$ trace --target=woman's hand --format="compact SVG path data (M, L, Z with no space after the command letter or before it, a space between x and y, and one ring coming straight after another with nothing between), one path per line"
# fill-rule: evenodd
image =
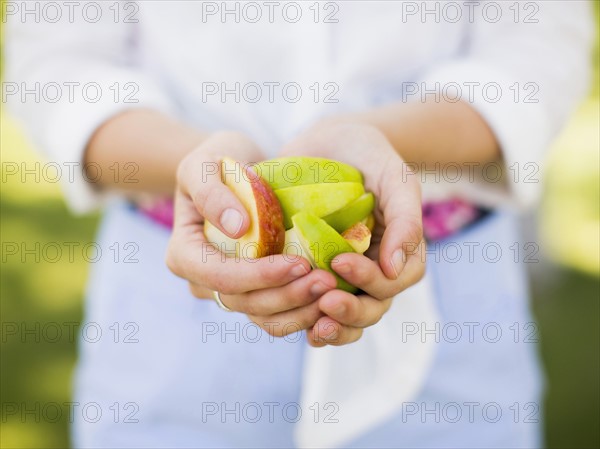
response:
M167 264L173 273L189 281L191 292L198 298L212 298L213 291L219 291L223 303L234 311L245 313L264 330L273 336L282 336L304 329L311 328L323 314L316 300L336 286L336 280L331 274L321 270L310 271L310 265L305 259L276 255L253 260L238 258L227 258L205 239L203 230L204 220L209 221L230 237L238 238L247 231L250 221L247 211L228 187L223 184L221 178L221 159L226 156L242 162L256 162L264 159L262 152L252 141L238 133L222 132L207 138L201 145L182 160L177 171L174 226L167 254Z
M345 162L360 169L364 176L365 189L375 194L377 203L374 213L376 221L371 245L365 256L354 253L345 253L335 258L331 266L345 280L362 290L365 294L355 295L336 289L325 293L317 302L320 311L324 314L307 334L309 343L315 346L348 344L362 337L363 329L378 322L391 305L392 297L420 280L425 272L425 246L422 229L420 186L416 178L384 136L376 128L365 125L332 122L317 126L293 141L284 148L282 156L300 155L324 157Z

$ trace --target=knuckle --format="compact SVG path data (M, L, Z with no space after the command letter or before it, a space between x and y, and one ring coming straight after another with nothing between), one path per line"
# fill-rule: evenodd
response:
M199 287L192 283L188 283L188 288L191 293L194 297L199 298L203 297L205 295L202 295Z
M375 325L382 319L383 315L383 313L377 313L373 316L372 316L365 327L367 327Z
M350 337L350 341L348 342L355 342L361 339L363 335L364 331L363 329L357 329L354 334Z
M267 328L266 332L271 336L273 337L280 338L283 336L279 330L272 328Z
M259 325L266 333L273 337L281 337L281 326L279 326L279 323L267 322L261 322Z
M276 267L273 263L269 261L269 258L264 258L257 261L255 265L256 274L257 278L266 283L270 283L277 279L280 275Z
M346 301L346 309L343 315L345 320L349 322L358 323L363 318L366 311L364 306L358 298L354 298L350 301Z
M288 295L288 298L291 298L289 303L292 308L302 307L307 305L311 302L315 300L314 296L310 291L308 286L301 291L297 292L293 294Z
M232 295L236 293L236 290L231 281L225 277L221 275L216 275L212 280L211 285L215 288L211 288L223 294Z
M247 313L248 315L257 316L264 316L264 311L260 305L254 300L255 298L248 297L241 301L240 302L240 306L243 312Z
M337 340L335 344L337 346L341 346L356 342L362 337L363 333L363 328L355 328L351 330L344 328Z
M408 276L404 276L403 278L402 274L399 279L399 284L400 292L404 291L408 288L412 286L417 282L418 282L417 278L412 275Z
M192 193L192 200L195 206L204 210L206 209L210 202L211 195L204 189L199 189Z
M402 284L402 277L401 275L398 281L390 284L390 285L383 288L380 293L377 297L377 299L382 300L393 297L403 291L406 288Z
M354 282L364 286L368 286L372 284L375 277L371 271L371 267L365 264L361 263L354 266L353 273L353 278Z
M309 284L301 288L296 288L293 285L285 286L282 295L285 299L285 303L289 305L290 309L293 309L307 305L309 302L315 300L310 292L310 284Z
M314 326L319 319L322 315L317 302L315 302L314 306L307 308L304 314L299 317L301 318L297 320L298 326L299 324L300 329L308 329Z
M418 251L419 246L423 240L423 228L421 219L418 218L408 219L409 220L404 221L402 225L405 230L405 240L404 244L406 247L406 253L411 254Z
M282 336L286 336L300 331L307 328L308 327L303 327L301 324L296 321L290 321L286 323L285 323L282 328L281 333Z
M400 284L400 279L403 277L401 276L397 279L392 281L392 280L385 279L378 283L374 283L372 288L367 290L367 294L372 297L378 300L384 300L392 297L396 295L402 291Z
M188 156L181 160L181 161L178 165L176 172L176 181L178 185L181 184L185 184L186 180L188 176L188 170L190 158L189 154Z
M223 294L226 295L233 295L239 292L237 290L231 283L227 282L220 282L218 291Z
M424 278L426 272L424 263L420 263L416 273L415 282L416 283L420 281Z
M168 269L175 275L179 277L184 277L182 268L176 251L172 243L170 243L167 250L165 258L165 262Z
M253 322L264 332L271 336L276 337L274 330L272 326L268 326L262 317L247 313L247 317Z
M416 183L416 180L413 179L416 174L417 174L416 169L416 167L414 163L407 163L403 161L402 160L401 164L403 172L406 173L407 177L405 178L408 182L412 183Z
M401 275L398 279L398 285L399 293L412 286L420 281L424 278L426 272L424 263L419 263L418 267L413 272L412 269L408 276L403 276Z
M279 324L268 319L267 317L263 316L246 313L247 317L254 323L264 332L269 335L273 337L281 337L279 330L278 332Z
M171 248L169 248L166 254L165 261L166 264L168 269L174 274L178 276L179 276L179 268L175 257Z

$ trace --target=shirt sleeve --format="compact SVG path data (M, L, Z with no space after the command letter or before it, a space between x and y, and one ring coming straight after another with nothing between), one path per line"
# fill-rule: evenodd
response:
M594 31L591 6L587 1L549 1L543 2L475 2L475 12L468 20L464 49L458 57L441 62L428 72L423 82L428 86L433 85L445 95L451 95L472 105L485 120L498 140L503 156L503 165L491 167L486 178L477 182L461 180L462 188L455 184L451 189L462 189L462 193L478 202L494 205L507 202L519 208L524 208L534 203L539 196L544 153L588 89ZM502 179L498 179L498 171L502 171Z
M82 168L85 148L92 135L104 121L125 110L135 108L149 108L169 112L173 110L173 106L157 81L149 76L137 61L136 42L137 18L122 5L118 16L115 2L94 2L93 7L76 10L69 14L64 9L58 21L54 12L36 16L35 11L43 2L20 3L20 8L29 7L33 12L23 16L22 11L6 15L5 46L4 100L10 113L21 122L36 147L42 151L48 159L59 164L62 170L61 183L68 203L74 212L82 213L92 210L106 201L108 195L99 192L85 179ZM114 173L95 172L91 168L89 176L114 176Z

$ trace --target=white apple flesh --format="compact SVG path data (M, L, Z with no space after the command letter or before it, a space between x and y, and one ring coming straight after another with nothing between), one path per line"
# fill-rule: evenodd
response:
M371 232L367 226L361 222L356 223L341 234L344 239L351 245L355 252L362 254L369 248L370 244L371 236Z

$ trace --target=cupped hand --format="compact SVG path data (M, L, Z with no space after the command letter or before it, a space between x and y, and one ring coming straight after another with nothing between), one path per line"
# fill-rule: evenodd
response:
M250 224L250 218L247 211L230 189L221 180L221 161L223 157L230 157L241 162L256 162L264 159L262 152L253 142L242 134L230 132L214 133L183 160L178 167L175 206L174 226L167 253L167 265L172 272L188 281L192 294L201 299L212 298L214 291L220 292L222 302L231 310L247 314L249 318L271 335L282 336L304 329L312 328L323 314L316 300L336 286L336 280L331 274L321 270L310 271L310 264L304 258L280 255L264 257L259 259L228 258L213 245L208 243L204 235L204 221L208 220L228 236L237 238L245 234Z
M281 156L310 156L323 157L347 163L360 169L364 177L365 189L374 193L377 203L374 212L376 222L370 247L366 254L345 253L338 256L332 261L331 268L348 282L360 289L363 293L355 295L336 289L326 292L317 302L319 310L324 314L307 333L308 342L314 346L349 344L360 339L365 328L378 322L390 307L393 296L419 281L425 273L425 243L423 237L420 186L416 177L380 131L370 125L328 122L314 127L284 147Z

